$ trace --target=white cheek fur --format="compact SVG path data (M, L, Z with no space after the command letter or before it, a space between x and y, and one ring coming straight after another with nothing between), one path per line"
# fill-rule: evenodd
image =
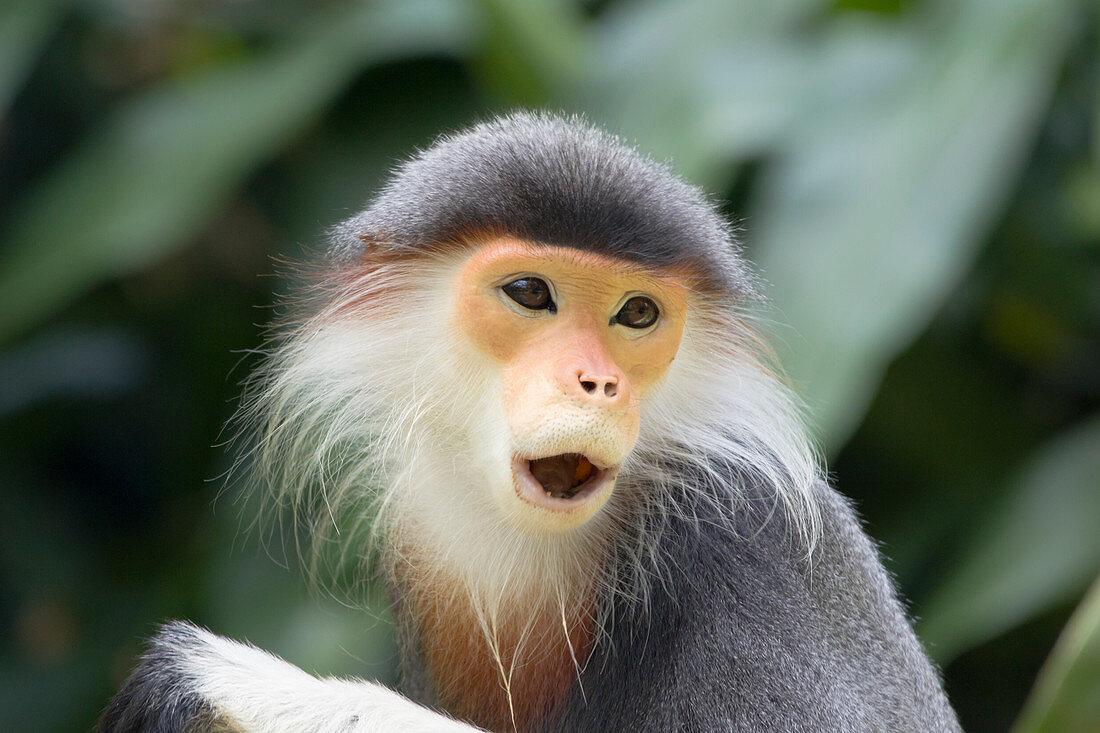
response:
M461 259L453 255L382 268L337 292L329 292L318 314L279 337L242 408L242 423L254 446L250 454L256 477L273 508L302 532L307 569L316 575L346 575L348 562L362 565L381 539L402 536L448 567L488 619L515 593L563 599L579 571L590 578L596 548L614 547L639 559L647 556L666 517L679 511L675 497L686 473L669 469L670 465L688 466L699 485L690 487L732 513L741 499L728 474L714 474L715 455L769 487L811 546L819 524L811 492L821 470L791 394L764 369L751 334L730 328L737 314L711 309L696 296L690 304L682 345L669 371L642 399L638 439L622 466L609 505L581 527L558 536L529 532L513 513L524 510L512 500L511 458L526 436L511 434L501 404L502 389L496 368L451 333L442 309ZM637 561L623 577L597 577L602 592L642 597L662 568ZM350 301L369 303L356 311Z

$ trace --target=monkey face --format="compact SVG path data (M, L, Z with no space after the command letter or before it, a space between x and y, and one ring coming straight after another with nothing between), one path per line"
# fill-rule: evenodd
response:
M501 478L491 487L497 507L517 523L547 532L564 532L589 520L610 497L619 467L632 449L639 432L639 402L658 383L677 354L688 308L685 287L669 275L658 276L633 263L561 247L540 246L504 237L484 244L461 266L454 284L453 326L477 357L488 361L500 378L500 395L507 445L492 453L511 456L509 464L492 473Z

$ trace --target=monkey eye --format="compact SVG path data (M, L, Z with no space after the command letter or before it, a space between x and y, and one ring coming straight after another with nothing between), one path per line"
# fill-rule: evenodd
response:
M502 286L503 292L511 299L528 310L547 310L551 313L556 313L556 306L551 297L549 286L543 279L532 277L523 277Z
M636 296L629 299L612 319L612 323L617 323L633 329L643 329L653 325L658 319L659 311L655 302L646 296Z

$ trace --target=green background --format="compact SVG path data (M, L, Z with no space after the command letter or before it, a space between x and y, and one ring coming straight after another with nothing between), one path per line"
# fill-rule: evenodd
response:
M838 486L858 501L968 731L1100 731L1100 403L1100 13L1090 0L616 0L399 0L351 3L238 0L6 0L0 11L0 730L88 730L158 621L181 616L273 650L312 671L393 679L394 652L383 601L376 596L365 613L310 594L277 546L263 546L222 477L231 463L222 432L284 283L278 263L307 260L324 247L323 230L359 209L392 165L441 133L519 106L582 112L710 190L742 225L747 250L768 284L772 338L810 412Z

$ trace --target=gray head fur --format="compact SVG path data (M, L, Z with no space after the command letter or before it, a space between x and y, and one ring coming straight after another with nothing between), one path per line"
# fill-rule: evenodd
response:
M660 268L687 266L706 276L708 286L731 296L753 296L753 280L741 256L730 225L701 191L619 139L579 119L532 113L514 113L445 137L401 166L366 210L334 229L331 255L338 260L361 258L367 242L381 249L427 248L486 233L504 234L544 244L576 248Z

